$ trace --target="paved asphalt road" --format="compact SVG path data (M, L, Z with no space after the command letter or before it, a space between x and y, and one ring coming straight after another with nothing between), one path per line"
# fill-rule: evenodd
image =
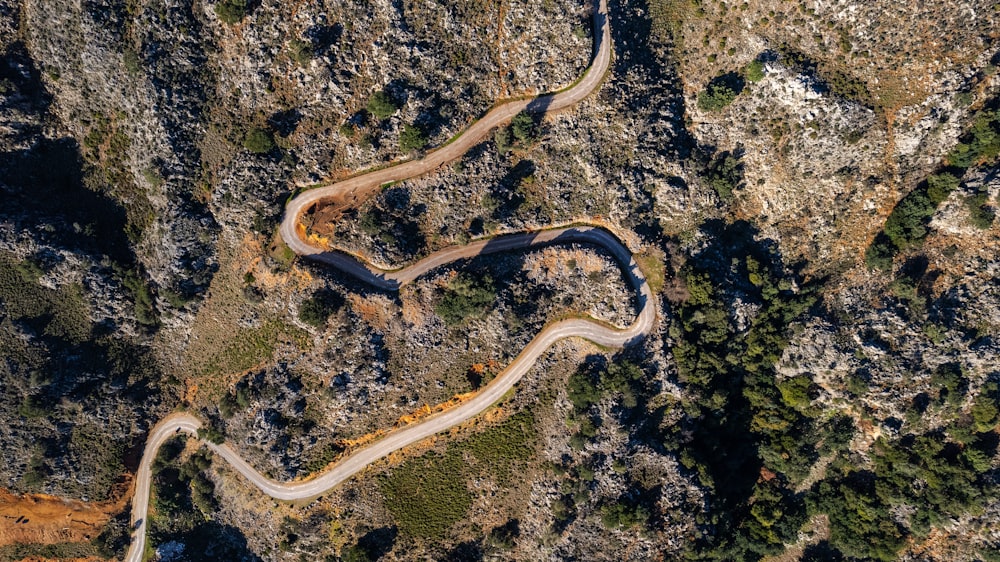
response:
M417 423L392 431L366 447L355 452L323 473L302 481L276 482L259 473L226 444L203 443L267 495L276 499L291 500L314 498L361 471L371 463L407 446L475 417L506 394L552 344L564 338L577 337L608 347L621 347L648 332L655 322L655 302L651 291L630 251L610 231L588 226L577 226L503 236L443 249L399 271L381 271L346 253L312 246L300 237L298 224L301 214L323 200L360 201L373 194L385 183L423 174L460 156L486 136L491 129L504 123L522 110L538 112L553 111L575 104L597 88L611 62L610 33L607 23L607 0L602 0L595 14L595 55L591 66L581 80L566 91L529 100L509 102L495 108L448 145L429 153L426 157L304 192L289 203L280 231L285 243L299 255L330 265L381 289L395 290L432 270L456 261L480 255L566 243L587 243L603 247L616 258L629 282L637 293L637 317L628 328L616 329L588 319L566 319L546 326L522 351L507 368L471 399L455 407L428 417ZM196 435L202 422L188 413L174 413L161 420L150 432L137 475L132 507L133 541L125 558L126 562L141 562L145 546L147 515L151 481L151 466L160 445L179 432Z

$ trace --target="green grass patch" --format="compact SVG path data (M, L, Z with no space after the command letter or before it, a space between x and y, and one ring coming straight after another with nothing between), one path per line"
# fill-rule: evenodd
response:
M501 486L507 486L534 455L537 434L533 414L521 411L502 422L464 440L450 444L444 453L430 452L404 463L380 479L379 486L386 499L386 504L402 531L410 536L437 539L444 537L453 526L465 517L474 500L466 482L475 477L491 477Z
M266 320L259 328L241 328L229 344L209 361L204 371L205 375L243 372L271 359L279 343L284 342L293 343L301 347L308 344L306 331L277 320Z

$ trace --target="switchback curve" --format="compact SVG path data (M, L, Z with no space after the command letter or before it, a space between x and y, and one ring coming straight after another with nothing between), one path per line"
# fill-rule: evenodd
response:
M361 471L371 463L395 451L475 417L509 391L549 347L561 339L577 337L608 347L621 347L647 333L655 323L655 297L631 252L609 231L596 227L578 226L508 235L443 249L403 269L392 271L378 269L348 254L311 245L302 239L299 220L304 212L325 199L338 198L347 201L360 201L374 193L384 184L424 174L460 156L485 137L493 127L503 124L521 111L547 112L565 108L583 99L598 87L610 64L611 50L607 0L601 0L594 14L595 54L591 65L582 79L567 90L529 100L511 101L495 108L447 145L431 152L422 159L375 171L331 185L304 192L289 202L280 230L283 241L299 255L332 266L380 289L394 291L432 270L457 261L477 256L563 243L588 243L603 247L615 257L632 287L636 290L638 312L635 320L625 329L612 328L593 320L574 318L559 321L546 326L500 374L468 401L408 426L395 430L337 463L322 473L303 481L277 482L262 475L226 444L203 443L267 495L276 499L289 500L314 498ZM189 413L174 413L161 420L150 432L137 473L132 508L133 539L125 558L126 562L141 562L144 552L153 460L162 444L179 432L196 435L202 423Z

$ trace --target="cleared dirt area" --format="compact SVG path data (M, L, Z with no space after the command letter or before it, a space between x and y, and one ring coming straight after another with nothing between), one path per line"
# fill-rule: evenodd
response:
M36 543L47 544L90 541L100 533L103 527L113 515L122 511L125 507L127 495L117 502L97 503L88 503L77 500L71 500L40 494L17 496L10 493L6 490L0 488L0 546L21 543Z

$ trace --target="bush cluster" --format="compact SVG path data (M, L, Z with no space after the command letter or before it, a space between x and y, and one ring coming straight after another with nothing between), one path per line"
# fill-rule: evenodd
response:
M215 4L214 11L221 21L227 24L234 24L242 20L245 16L247 12L247 0L223 0Z
M435 308L435 312L450 326L456 326L470 319L482 317L488 312L495 302L497 295L496 288L491 277L485 274L478 277L473 276L467 273L459 273L449 284L444 295Z
M299 320L316 328L323 328L326 324L329 317L337 312L342 308L346 301L340 293L327 289L321 289L300 305L298 315Z
M400 135L399 145L401 152L407 153L423 149L428 143L428 138L426 134L418 125L408 123L403 125Z
M374 93L369 100L367 107L368 112L380 120L386 119L392 116L400 107L393 97L384 90L381 90Z
M865 260L869 268L889 269L897 253L921 245L928 233L927 225L937 208L960 184L960 179L970 167L995 160L1000 153L1000 114L995 111L981 111L974 119L971 127L962 140L945 158L946 169L930 176L897 204L887 219L883 228L866 251ZM981 228L989 228L996 213L980 193L967 201L972 223Z

